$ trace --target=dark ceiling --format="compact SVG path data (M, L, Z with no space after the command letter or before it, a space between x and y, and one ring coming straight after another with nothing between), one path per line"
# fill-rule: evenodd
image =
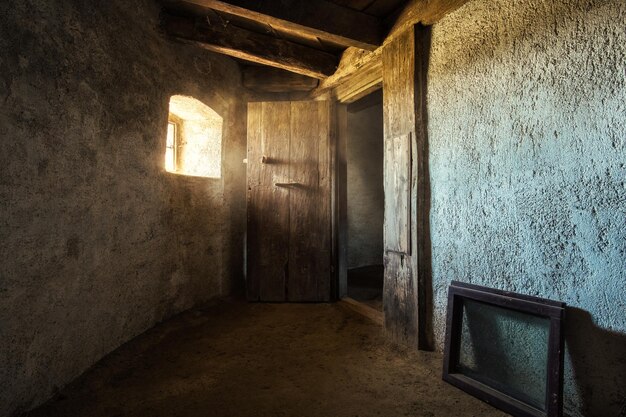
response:
M230 45L213 45L212 38L228 37L231 31L237 31L232 37L243 38L244 49L247 44L253 42L256 54L261 45L265 44L277 54L288 55L292 50L298 52L299 56L315 55L319 51L335 58L337 64L342 53L348 46L356 46L345 39L350 37L350 28L348 20L373 22L371 26L376 26L379 32L381 43L390 23L407 0L253 0L231 1L172 1L162 0L164 14L193 19L197 28L198 22L206 28L219 28L219 34L214 31L209 35L198 38L191 34L182 36L180 32L174 33L166 27L164 32L180 40L195 42L214 51L228 55L238 60L242 66L269 65L317 78L323 78L329 75L328 64L317 74L312 75L308 70L302 71L283 65L274 65L271 60L259 59L249 54L231 53L236 48ZM299 30L284 26L269 19L252 18L244 13L235 14L226 12L231 5L252 8L256 11L264 12L263 6L269 9L284 6L283 13L300 18L304 22L310 21L312 14L320 14L318 20L332 21L335 16L339 27L344 25L342 37L326 36L326 32ZM315 12L303 17L307 9L311 11L312 4L316 6ZM374 42L364 47L371 50L380 44ZM355 25L354 33L363 28ZM277 46L273 46L273 42L281 42ZM343 16L354 17L350 19Z

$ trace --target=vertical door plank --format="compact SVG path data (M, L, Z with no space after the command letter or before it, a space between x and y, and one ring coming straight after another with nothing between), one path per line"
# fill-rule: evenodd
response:
M324 183L328 183L327 172L320 172L320 146L326 146L327 125L320 125L319 114L324 111L322 102L292 102L291 125L290 172L291 181L297 184L291 188L290 209L290 239L288 297L289 301L320 301L318 297L318 289L320 281L329 279L330 249L330 230L326 215L327 209L324 205L323 194L329 191L319 187Z
M318 252L319 260L316 266L316 274L318 274L316 300L321 301L330 301L330 286L331 272L330 267L332 260L331 190L332 182L330 167L332 162L330 153L334 132L333 116L331 112L331 105L329 101L317 101L317 139L318 143L317 150L318 182L317 199L317 225L319 240Z
M318 189L318 201L320 237L319 246L321 260L318 265L318 272L317 301L330 301L331 292L332 235L332 174L331 167L333 163L332 151L335 140L335 119L334 108L329 101L319 101L318 106L318 124L319 128L318 163L319 178Z
M331 169L335 176L335 208L334 212L336 216L333 223L336 227L335 231L336 235L334 240L335 250L335 254L334 263L337 267L337 278L338 284L337 295L340 299L348 296L347 269L347 246L348 242L347 227L348 222L347 211L347 152L348 120L347 107L344 103L337 106L336 135L334 142L335 146L334 161L334 168Z
M262 233L262 219L259 218L261 213L258 208L258 202L261 198L259 191L260 187L260 164L255 162L260 160L261 156L262 112L262 103L249 103L248 108L247 130L248 134L247 139L247 158L248 162L247 167L247 268L246 281L247 300L259 300L260 260L258 252L259 244L259 237Z
M286 181L289 175L289 165L288 161L290 136L290 104L283 102L263 103L262 138L262 157L265 157L265 162L259 161L261 165L261 187L263 194L262 203L259 208L264 214L263 234L260 239L261 272L263 277L260 281L260 296L263 301L285 301L286 297L285 287L287 278L289 238L289 189L278 187L274 184Z
M259 299L263 301L285 301L286 297L285 287L288 263L289 233L289 189L274 186L278 182L283 182L289 177L288 165L290 125L290 103L250 103L249 113L260 112L260 116L253 114L248 117L253 119L248 128L259 129L255 132L249 130L249 148L248 169L252 177L249 182L248 231L248 269L249 291L253 296L256 285ZM253 180L258 177L258 181Z

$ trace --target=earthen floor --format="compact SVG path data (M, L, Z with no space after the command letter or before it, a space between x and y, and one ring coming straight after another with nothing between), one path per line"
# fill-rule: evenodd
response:
M113 352L42 407L31 412L28 416L141 417L209 416L222 417L298 417L313 416L336 417L400 416L431 417L501 417L506 415L441 381L442 355L393 346L383 336L381 327L336 304L250 304L232 301L216 303L208 307L187 312L162 323Z

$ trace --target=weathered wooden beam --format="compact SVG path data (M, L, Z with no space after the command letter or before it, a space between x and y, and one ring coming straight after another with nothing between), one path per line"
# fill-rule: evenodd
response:
M389 33L385 42L388 42L392 38L404 32L413 26L419 23L426 26L432 25L441 19L446 15L457 9L470 0L410 0L398 16L390 27Z
M340 102L347 104L352 103L381 88L382 88L382 61L372 61L371 64L357 72L345 82L337 86L334 90L333 96Z
M317 87L319 80L317 79L275 68L260 66L250 66L243 69L243 86L257 92L264 92L279 93L288 92L309 91Z
M369 50L373 50L382 44L383 36L382 24L376 17L338 5L327 0L284 0L280 1L272 0L184 0L187 2L245 18L269 25L274 28L297 35L318 38L345 46L353 46Z
M351 78L365 72L370 72L371 70L378 71L377 68L382 68L382 47L372 52L356 48L348 48L343 54L341 58L337 69L334 74L321 81L318 87L311 94L312 97L319 97L342 84L349 82Z
M338 61L335 55L268 35L257 33L231 25L210 24L202 19L183 17L163 13L161 17L161 25L165 33L177 39L192 42L206 49L245 60L282 69L315 78L325 78L334 73Z

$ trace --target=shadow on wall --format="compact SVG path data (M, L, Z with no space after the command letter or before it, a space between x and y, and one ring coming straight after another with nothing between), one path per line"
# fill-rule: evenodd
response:
M606 330L596 326L589 312L576 308L568 308L566 312L565 338L573 375L581 401L580 408L581 413L587 417L626 417L626 335ZM612 386L616 389L605 389Z
M420 302L418 306L418 317L422 317L423 321L419 326L419 341L421 349L434 350L434 338L433 315L434 308L433 293L432 260L432 244L430 226L430 214L432 203L430 177L430 158L428 130L428 73L429 69L432 43L432 28L419 25L416 31L416 51L418 63L416 63L416 129L422 129L417 134L422 135L423 139L416 149L418 164L418 181L417 212L422 216L418 218L418 258L418 295Z

